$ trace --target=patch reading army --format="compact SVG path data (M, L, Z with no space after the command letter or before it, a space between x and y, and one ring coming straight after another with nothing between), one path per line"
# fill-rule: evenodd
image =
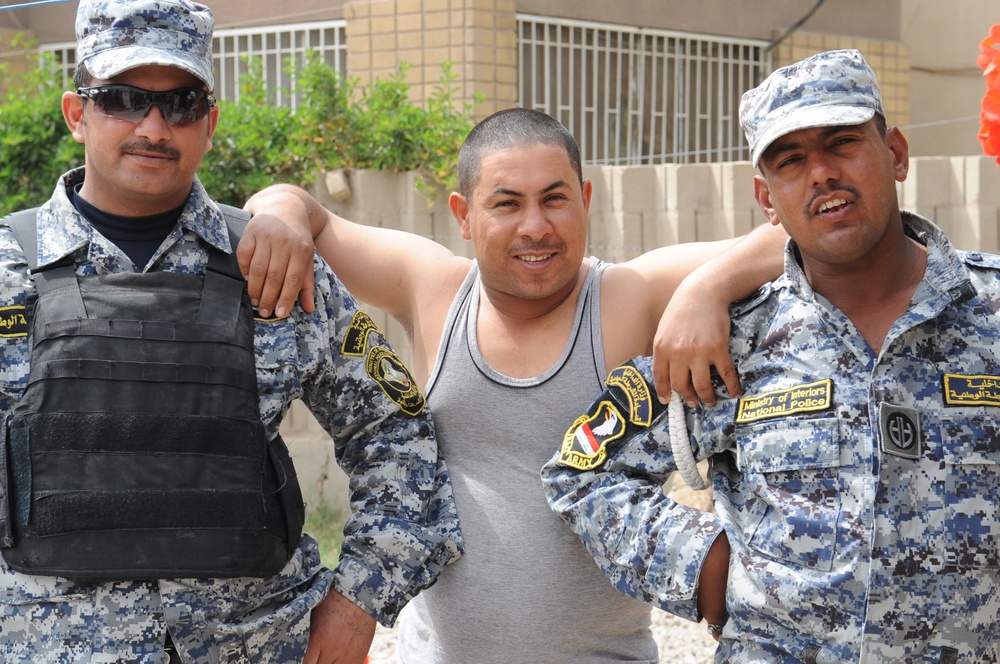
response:
M589 470L601 466L607 455L606 443L621 437L625 431L625 422L612 402L608 401L601 401L593 415L585 414L578 418L565 434L559 457L559 464L581 470Z
M367 350L368 338L371 332L381 333L377 326L365 311L357 310L354 315L351 323L346 333L341 349L341 354L349 356L363 356Z
M914 409L898 406L883 402L879 408L879 418L883 452L908 459L919 459L922 451L919 418L919 413Z
M978 375L966 375L944 374L944 401L946 405L956 406L973 405L1000 406L1000 376Z
M369 375L380 387L387 396L405 413L412 416L418 415L423 409L425 405L424 396L404 364L390 349L380 346L376 346L371 348L366 359L366 370Z
M629 403L629 420L636 425L647 427L651 424L653 407L650 389L648 384L637 369L629 364L617 367L610 373L605 383L609 387L615 386L621 389Z
M736 420L737 423L748 423L771 418L782 417L796 413L822 411L831 407L832 399L832 379L825 379L809 383L798 385L790 388L768 392L752 397L744 397L740 399Z
M25 306L8 306L0 307L0 338L6 338L25 337L28 333Z

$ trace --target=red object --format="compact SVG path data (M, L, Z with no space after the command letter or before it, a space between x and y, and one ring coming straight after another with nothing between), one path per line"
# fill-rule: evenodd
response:
M980 118L981 125L978 137L982 145L985 154L996 158L1000 164L1000 24L994 24L991 28L988 36L980 42L980 53L977 59L977 65L981 68L986 79L986 92L982 100Z

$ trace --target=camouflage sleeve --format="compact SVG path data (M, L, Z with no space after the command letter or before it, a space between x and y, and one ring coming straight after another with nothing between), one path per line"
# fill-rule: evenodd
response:
M712 514L675 503L663 493L661 486L676 468L670 446L667 411L655 398L649 358L638 358L615 369L608 377L606 390L568 430L558 453L541 469L542 480L551 508L577 533L605 575L620 591L687 619L699 621L696 592L698 576L710 546L723 529L720 521ZM696 456L705 457L709 448L696 448Z
M302 386L304 402L333 439L337 460L349 477L351 515L345 525L340 561L335 570L334 587L389 627L394 623L401 609L416 594L433 583L444 566L461 555L462 541L447 467L439 457L434 428L421 391L400 359L396 356L375 325L323 263L316 274L317 294L316 318L322 322L317 337L304 346L322 354L309 383Z

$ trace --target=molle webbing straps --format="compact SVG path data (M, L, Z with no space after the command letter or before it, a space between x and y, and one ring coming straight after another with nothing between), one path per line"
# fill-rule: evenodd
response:
M2 555L17 571L95 580L190 577L271 576L281 569L299 543L302 503L293 469L281 438L269 443L258 410L253 317L234 259L211 248L205 277L163 272L109 274L78 278L70 262L33 272L39 299L27 309L32 343L29 382L6 427L14 542Z

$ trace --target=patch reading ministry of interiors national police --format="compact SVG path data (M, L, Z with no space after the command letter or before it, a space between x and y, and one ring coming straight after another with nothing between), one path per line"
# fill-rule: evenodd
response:
M943 380L944 401L945 405L954 406L980 405L987 406L1000 406L1000 376L945 374Z
M798 413L823 411L829 409L832 403L832 379L825 379L763 393L759 395L740 398L736 419L736 423L749 423L761 420L782 417Z

